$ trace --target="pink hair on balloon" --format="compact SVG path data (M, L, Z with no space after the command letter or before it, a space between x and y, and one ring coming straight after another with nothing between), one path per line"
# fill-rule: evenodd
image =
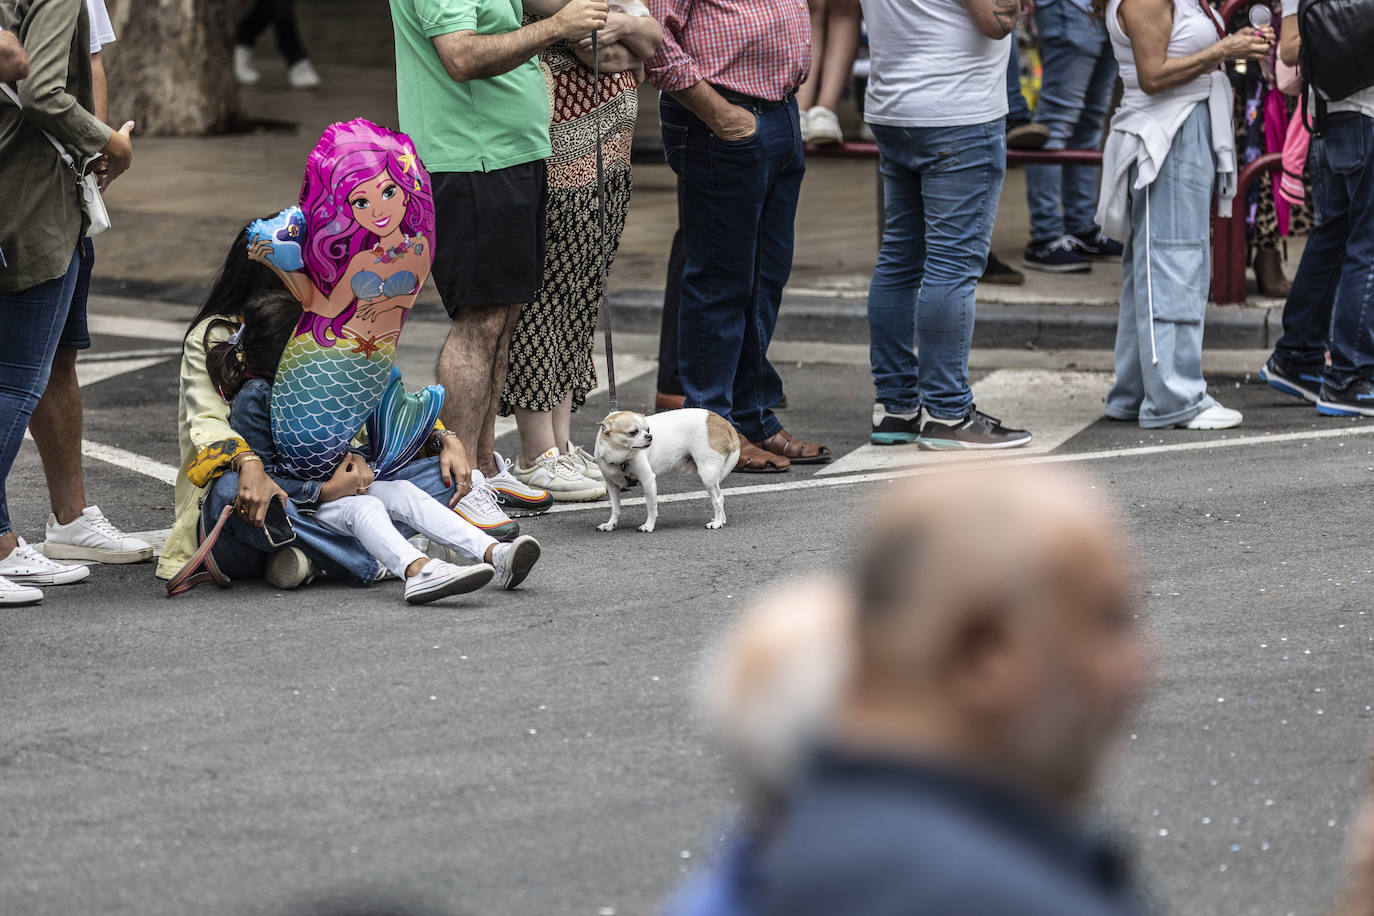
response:
M327 297L345 279L344 274L354 256L377 245L379 237L355 221L347 197L357 185L385 171L407 196L406 211L400 227L408 235L424 234L432 251L435 218L430 180L409 137L361 118L329 126L309 156L300 196L300 206L306 221L306 243L301 247L305 267L320 292ZM296 329L297 336L309 330L321 346L334 346L326 333L337 339L356 310L356 301L332 320L306 311Z

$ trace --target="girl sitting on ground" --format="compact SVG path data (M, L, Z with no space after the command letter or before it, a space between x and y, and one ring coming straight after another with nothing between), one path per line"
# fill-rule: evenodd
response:
M405 583L405 601L416 605L481 588L495 577L504 589L513 589L525 579L540 555L539 543L527 535L502 545L408 480L375 480L365 454L355 450L345 455L331 477L323 482L294 479L281 473L270 423L271 386L282 354L301 316L300 304L283 291L258 296L243 308L243 322L232 338L212 348L207 361L211 379L231 404L230 422L263 464L266 471L300 511L328 530L355 538L366 550ZM430 541L476 561L476 565L464 567L426 556L398 531L393 520L428 537Z

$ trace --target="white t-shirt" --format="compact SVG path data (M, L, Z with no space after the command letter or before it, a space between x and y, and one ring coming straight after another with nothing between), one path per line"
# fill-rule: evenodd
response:
M101 51L103 46L114 43L116 38L104 0L86 0L87 4L90 23L90 53L94 54Z
M1329 102L1328 107L1328 112L1356 112L1374 119L1374 86L1358 91L1344 100ZM1298 15L1300 0L1282 0L1282 13L1285 18Z
M992 121L1008 114L1006 79L1011 41L989 39L976 29L960 0L862 0L870 47L871 67L864 108L865 121L876 124L912 127L973 125Z

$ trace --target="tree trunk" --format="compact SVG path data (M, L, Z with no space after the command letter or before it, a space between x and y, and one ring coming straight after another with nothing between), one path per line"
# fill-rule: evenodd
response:
M200 135L230 130L239 115L238 90L232 72L232 31L238 4L224 0L106 0L118 40L102 54L109 74L109 118L117 126L127 120L136 120L138 135Z

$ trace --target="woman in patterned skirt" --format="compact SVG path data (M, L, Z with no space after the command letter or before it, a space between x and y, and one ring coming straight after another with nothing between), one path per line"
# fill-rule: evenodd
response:
M614 258L625 223L631 188L630 152L638 103L636 87L644 62L658 50L662 32L639 0L614 0L605 28L598 34L601 74L599 86L594 79L590 40L573 47L559 42L540 54L550 94L552 155L548 160L547 248L542 285L534 301L525 305L511 339L509 368L500 406L501 415L515 415L521 440L519 460L511 472L526 485L548 490L556 501L599 499L605 495L604 483L592 457L570 442L570 416L597 382L591 354L601 292L601 245L596 184L596 137L602 137L606 210L605 241L608 259Z

